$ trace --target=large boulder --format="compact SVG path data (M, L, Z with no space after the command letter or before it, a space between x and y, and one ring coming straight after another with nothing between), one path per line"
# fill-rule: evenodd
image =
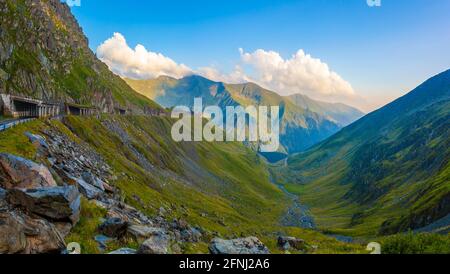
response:
M170 244L168 236L165 234L159 234L151 237L144 242L140 247L138 251L138 254L144 254L148 255L153 254L168 254L169 252L169 244Z
M246 238L229 240L226 240L218 238L213 239L209 247L209 249L212 254L231 254L235 255L240 254L270 254L270 252L266 246L256 237L250 237Z
M78 222L80 213L80 200L81 196L76 187L72 186L68 186L64 187L43 188L23 190L17 189L8 190L7 199L11 205L18 206L24 209L28 212L38 215L53 221L66 221L75 224Z
M18 210L12 210L10 211L0 211L0 254L30 254L53 253L59 253L65 249L65 244L64 240L55 226L45 219L34 219Z
M99 226L99 229L100 233L109 237L115 238L119 238L123 237L126 233L127 231L128 223L123 220L119 218L109 218Z
M7 189L17 188L24 189L28 189L44 187L56 187L57 185L50 172L44 165L41 165L20 157L5 153L0 153L0 186Z

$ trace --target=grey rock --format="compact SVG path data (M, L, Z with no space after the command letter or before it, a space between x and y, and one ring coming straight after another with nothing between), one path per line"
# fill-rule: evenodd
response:
M83 180L93 186L97 187L99 189L103 192L105 191L104 184L100 179L92 174L93 173L88 172L84 172L82 175Z
M166 234L165 230L161 228L157 228L143 225L130 225L127 230L127 234L132 237L139 241L147 239L151 237L152 236L162 235Z
M104 251L107 247L108 243L114 240L113 238L108 237L104 235L96 235L94 238L95 241L97 242L99 246L98 246L101 251Z
M44 148L48 149L49 147L47 143L45 138L39 135L36 135L29 132L26 132L25 134L28 138L31 143L41 146L43 148Z
M95 199L99 197L103 194L103 191L89 184L82 179L76 179L76 182L78 186L79 191L87 198L90 200Z
M107 254L112 255L130 255L137 254L137 250L129 248L122 248L117 250L116 250L109 253Z
M144 214L136 209L130 206L123 203L118 203L117 205L111 206L107 214L107 216L113 218L115 217L120 218L126 221L131 224L149 225L150 226L152 225L152 221Z
M146 240L140 247L138 251L138 254L168 254L169 252L169 240L167 235L155 235Z
M64 187L43 188L23 190L15 189L9 190L7 194L7 199L11 205L19 206L27 211L54 221L67 221L75 224L78 222L80 213L80 194L74 186L68 186Z
M181 231L181 237L184 241L189 242L199 242L203 235L202 234L198 229L194 228L189 228Z
M236 239L230 240L226 240L218 238L213 239L209 247L210 252L213 254L270 254L270 252L266 246L256 237L249 237L247 238Z
M119 218L109 218L99 226L99 231L103 234L109 237L116 238L120 238L124 236L126 234L128 225L125 221Z
M7 189L15 188L28 189L43 187L56 187L57 185L48 169L44 166L23 158L5 153L0 153L0 186Z
M288 250L292 248L298 250L305 250L307 249L307 245L305 241L301 239L298 239L294 237L284 237L280 236L278 239L278 246L283 249L286 250Z
M26 215L19 211L12 211L0 212L0 254L29 254L52 253L61 253L65 248L65 244L63 238L53 224L44 219L34 219Z

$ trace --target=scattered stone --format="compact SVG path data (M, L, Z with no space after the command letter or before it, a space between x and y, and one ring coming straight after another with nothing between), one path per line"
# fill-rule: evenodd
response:
M159 210L159 216L164 216L167 212L165 208L164 207L160 207Z
M47 149L50 147L48 145L45 138L39 135L36 135L29 132L26 132L25 134L28 138L30 142L39 147L41 147Z
M92 200L97 198L101 196L103 193L101 190L87 183L82 179L76 179L76 182L79 190L87 199Z
M107 254L112 255L130 255L137 254L137 250L129 248L122 248L117 250L116 250L109 253Z
M123 219L125 221L131 224L135 224L146 225L152 226L152 221L145 215L143 213L132 207L123 203L118 203L112 206L111 206L107 214L108 218L114 218L114 217Z
M10 204L24 208L27 211L51 220L58 221L69 221L73 224L78 223L80 212L80 194L76 188L72 186L62 187L42 188L25 190L13 189L8 191L7 198Z
M127 222L126 222L119 218L109 218L99 226L99 231L103 234L109 237L116 238L120 238L124 236L126 234L128 225Z
M99 248L102 252L103 251L106 249L109 242L113 241L113 239L104 235L96 235L94 238L94 240L99 244Z
M172 245L171 248L172 254L182 254L182 248L176 243Z
M5 153L0 153L0 186L7 189L17 188L24 189L29 189L43 187L56 187L57 185L50 172L44 165L41 165L20 157Z
M231 254L235 255L240 254L270 254L270 252L266 246L256 237L250 237L246 238L236 239L230 240L226 240L218 238L213 239L209 247L210 252L213 254Z
M299 239L292 237L284 237L280 236L278 239L278 246L284 250L288 250L292 248L298 250L305 250L307 249L307 245L305 241L301 239Z
M26 215L19 211L13 210L12 211L0 212L0 254L30 254L53 253L61 253L65 248L64 240L53 224L43 219L34 219Z
M198 229L194 228L189 228L181 231L181 239L187 242L198 242L201 240L202 236L202 234Z
M92 174L93 173L88 172L84 172L82 175L83 180L89 184L99 189L103 192L105 191L104 184L100 179Z
M185 220L181 219L177 220L174 220L172 224L172 226L174 229L181 230L185 230L189 229L189 225L188 224Z
M167 235L162 234L164 235L157 235L153 236L145 241L140 247L138 251L138 254L148 254L146 255L155 254L168 254L169 252L169 241Z
M127 234L132 237L136 239L138 241L142 241L149 238L149 237L157 235L163 235L165 234L165 230L161 228L157 228L143 225L132 225L128 227Z
M103 187L106 192L110 193L114 193L115 191L114 187L110 186L108 183L104 182L103 183Z

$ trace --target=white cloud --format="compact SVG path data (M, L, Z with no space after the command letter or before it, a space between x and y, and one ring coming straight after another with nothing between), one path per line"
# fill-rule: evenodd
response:
M267 51L259 49L251 53L247 53L240 49L241 59L244 64L250 66L253 71L253 79L258 83L266 87L274 90L284 95L295 93L302 93L315 96L350 96L354 95L354 91L351 85L335 72L330 70L329 66L319 59L316 59L307 54L301 49L289 59L283 59L280 54L274 51Z
M232 72L227 74L222 72L218 69L214 67L204 67L200 68L195 72L198 74L211 80L220 82L224 82L230 84L236 84L240 83L251 82L253 81L245 72L242 68L242 67L238 65L237 64Z
M178 64L171 59L159 53L148 51L143 45L138 45L133 49L129 47L125 38L121 33L114 33L113 37L107 40L97 48L97 54L98 58L107 64L111 70L119 75L136 79L145 79L154 78L163 75L179 78L192 74L192 70L184 64Z
M239 49L240 59L233 70L228 73L221 72L217 67L203 67L195 70L183 64L179 64L160 53L149 51L142 45L137 45L134 49L130 48L124 36L116 32L112 37L99 46L97 50L97 56L109 66L112 71L122 76L137 79L149 79L164 75L179 78L193 74L198 74L215 81L220 81L228 83L235 83L254 82L266 88L274 91L282 95L297 93L305 94L317 99L340 101L348 100L356 96L351 84L329 68L327 64L300 50L288 59L284 59L278 52L259 49L251 53L247 53L243 49Z

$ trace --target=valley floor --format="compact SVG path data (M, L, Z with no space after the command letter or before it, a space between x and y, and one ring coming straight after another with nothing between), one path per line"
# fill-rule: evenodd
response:
M279 236L289 236L304 240L307 246L301 250L289 250L293 253L366 253L364 245L343 243L314 230L295 227L296 224L312 224L307 215L301 215L302 210L297 210L292 219L299 217L301 222L282 224L282 219L293 201L295 209L302 207L294 197L282 191L270 182L268 169L264 161L249 149L237 144L214 144L210 143L190 144L173 143L170 136L171 120L162 117L114 116L104 116L99 118L66 116L61 120L38 120L18 126L0 134L0 152L13 154L46 165L51 169L54 160L39 156L39 147L29 141L25 134L29 132L50 139L64 140L87 151L100 155L111 168L113 180L108 183L120 190L121 199L153 220L162 221L169 225L173 221L188 223L190 227L202 232L200 239L178 242L174 252L187 253L209 253L209 246L213 238L235 239L243 237L256 236L274 253L284 253L277 243ZM83 200L80 221L65 240L79 242L87 253L99 253L112 251L120 247L136 248L141 242L134 240L125 241L111 240L101 250L95 239L99 233L97 228L109 213L94 201ZM75 157L74 162L81 161Z

